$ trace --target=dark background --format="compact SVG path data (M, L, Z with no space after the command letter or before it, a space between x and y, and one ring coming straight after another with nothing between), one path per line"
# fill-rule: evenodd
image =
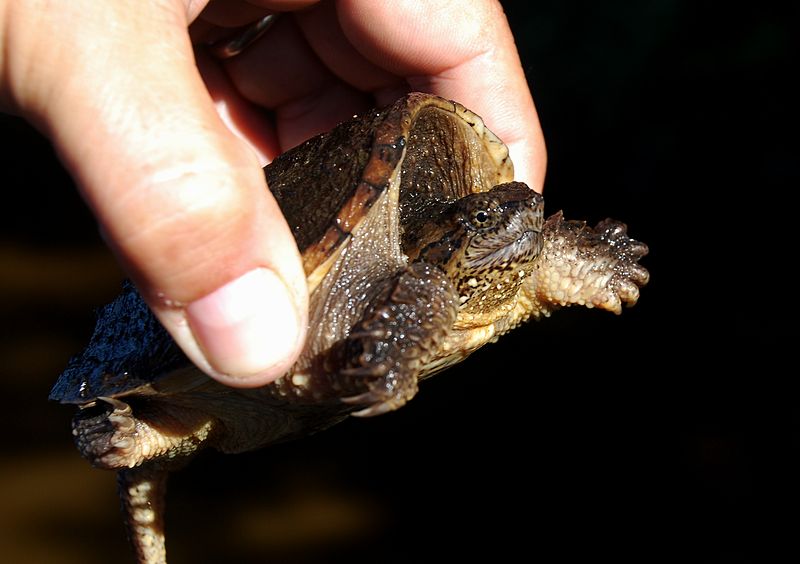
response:
M722 2L663 0L588 2L504 2L545 130L550 160L546 191L549 210L595 221L610 215L628 222L632 235L650 245L651 254L643 261L653 276L637 307L619 316L576 310L522 328L424 385L418 397L401 411L370 420L353 420L307 440L239 456L204 455L171 481L168 522L172 562L422 562L485 556L492 560L557 560L604 556L619 561L739 562L795 558L798 504L798 412L790 381L796 371L779 363L788 348L790 312L796 285L786 269L798 252L789 246L798 216L786 199L800 184L792 111L800 97L790 82L796 78L796 3L760 2L736 8ZM0 561L95 562L130 561L118 516L112 474L91 469L72 448L69 427L71 409L47 402L49 388L70 355L78 351L92 330L92 310L115 295L122 275L97 235L95 224L45 141L18 119L0 115L2 205L0 209L0 291L3 448L0 457Z

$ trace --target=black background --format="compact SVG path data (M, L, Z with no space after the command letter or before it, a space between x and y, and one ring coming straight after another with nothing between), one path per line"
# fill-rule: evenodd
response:
M536 101L550 152L545 196L549 210L595 221L610 215L628 223L632 235L650 245L651 254L643 260L653 276L638 305L619 317L592 311L566 311L544 322L524 327L424 385L418 397L401 411L370 420L353 420L304 441L228 458L209 453L172 479L168 513L169 549L174 562L423 562L483 556L492 560L557 560L604 556L619 561L745 562L770 560L780 550L797 559L798 415L791 380L797 369L780 363L790 344L795 284L787 268L793 266L796 209L788 204L800 176L791 112L797 104L795 38L790 33L799 11L789 3L759 2L736 8L721 2L661 0L590 2L552 1L504 3ZM127 560L111 474L90 469L72 448L69 432L70 409L46 402L48 390L69 356L79 350L92 328L92 310L114 296L122 276L97 235L95 224L45 140L18 119L0 115L2 205L0 209L0 289L3 445L0 465L0 560L92 563Z

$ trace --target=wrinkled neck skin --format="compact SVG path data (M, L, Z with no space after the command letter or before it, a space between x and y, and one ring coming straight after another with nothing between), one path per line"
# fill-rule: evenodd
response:
M543 198L521 183L513 182L497 186L488 192L473 194L449 204L444 204L440 215L424 225L417 237L419 242L409 256L410 260L421 260L437 265L451 278L458 293L460 306L455 328L465 330L487 326L510 314L516 304L516 299L522 283L531 272L533 263L542 249Z

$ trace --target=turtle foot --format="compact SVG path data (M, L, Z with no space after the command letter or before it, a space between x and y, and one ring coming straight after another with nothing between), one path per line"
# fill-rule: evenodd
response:
M575 305L603 309L619 314L624 306L633 306L639 298L639 288L647 284L650 273L637 262L648 253L648 246L628 236L626 224L607 218L592 228L582 221L565 221L560 212L548 218L543 230L544 246L526 293L533 302L532 311L534 316L548 315L551 311L560 307Z
M452 326L456 316L455 292L449 279L438 268L422 262L412 264L385 281L381 292L368 307L361 320L353 329L344 345L344 368L339 371L338 377L342 400L346 404L366 407L352 414L358 416L372 416L394 410L402 406L416 394L418 377L422 368Z
M101 397L94 404L82 408L73 421L73 433L79 452L95 466L106 468L118 468L131 467L141 462L136 455L136 422L130 405L117 399Z
M158 459L178 460L194 453L209 437L216 421L201 413L164 403L154 406L143 402L136 404L136 411L125 401L108 397L98 397L95 401L81 408L73 421L73 433L78 449L94 466L110 469L133 468L147 461Z
M353 416L364 417L375 416L395 410L402 406L417 393L416 377L411 377L404 378L398 375L395 371L386 369L384 365L342 370L342 374L348 378L357 377L366 378L369 391L356 395L342 398L342 402L356 406L367 405L370 406L352 413Z

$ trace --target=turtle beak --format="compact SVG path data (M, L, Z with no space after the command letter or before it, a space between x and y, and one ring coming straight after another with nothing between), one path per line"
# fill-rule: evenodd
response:
M544 200L541 194L534 191L523 183L513 182L492 188L501 192L503 214L507 219L505 226L506 237L513 240L517 240L526 237L528 233L541 233L543 226L543 216Z
M543 197L523 183L512 182L496 186L490 191L491 197L496 201L501 212L502 219L497 226L473 240L467 255L476 267L491 265L523 264L534 260L541 250L543 241L541 234L543 226Z

